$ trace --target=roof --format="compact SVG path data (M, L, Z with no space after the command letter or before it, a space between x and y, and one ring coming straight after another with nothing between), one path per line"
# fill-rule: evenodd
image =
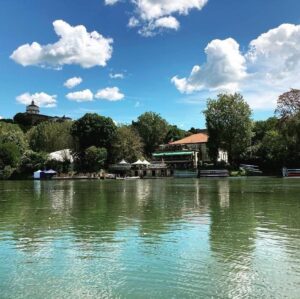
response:
M197 133L184 138L180 140L173 142L168 143L171 145L189 144L206 143L207 143L208 139L208 135L203 133Z
M189 155L191 155L195 152L189 151L178 151L174 152L168 152L154 153L153 156L156 157L171 156Z
M74 160L70 149L66 149L62 150L50 153L49 156L49 160L54 160L58 161L63 162L66 160L69 160L72 164L74 161Z

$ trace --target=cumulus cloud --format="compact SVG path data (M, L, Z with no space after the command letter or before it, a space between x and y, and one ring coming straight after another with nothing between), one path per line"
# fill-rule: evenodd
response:
M68 93L66 96L66 98L72 101L80 102L84 102L93 101L93 94L90 89L85 89L85 90L74 92Z
M0 115L0 120L3 119L2 115L1 117Z
M120 0L105 0L105 5L107 5L111 6L117 3L118 2L120 2Z
M165 28L177 30L179 29L180 25L177 19L172 16L167 16L169 17L164 17L160 18L155 21L155 27L158 28L160 27Z
M64 86L70 89L73 88L81 83L82 83L82 78L80 77L75 77L71 78L65 81Z
M126 96L122 93L121 93L118 87L108 87L98 91L95 96L95 98L104 100L113 101L117 101L121 100Z
M30 102L34 101L37 106L49 108L56 107L57 101L57 95L50 95L46 93L43 92L31 94L27 92L16 97L17 102L22 103L20 104L28 105L32 103Z
M246 59L240 52L238 43L234 39L230 38L225 40L220 40L216 39L209 43L205 50L207 61L202 67L198 65L194 66L189 77L187 78L178 78L178 76L173 77L172 81L180 92L185 93L189 93L206 88L219 88L231 90L232 89L236 89L239 82L246 77Z
M89 33L83 25L74 26L74 27L62 20L57 20L53 22L54 31L60 39L55 43L46 45L41 45L37 42L33 42L32 44L25 44L19 47L11 54L10 58L16 62L24 66L28 66L32 65L44 67L60 68L64 65L69 65L74 64L79 65L84 68L90 68L96 66L106 66L107 62L111 58L113 49L112 46L113 40L110 38L106 38L97 32L95 31Z
M188 15L190 11L194 9L201 10L206 4L208 0L140 0L131 0L132 5L133 3L134 9L133 16L129 19L128 26L132 28L138 27L138 32L142 35L147 37L149 36L153 36L160 32L164 29L174 30L178 30L180 26L179 22L174 16L174 14L179 15Z
M120 73L110 73L109 76L111 79L124 79L124 74Z
M192 93L196 91L241 91L249 101L252 107L256 109L273 108L276 102L278 95L292 87L299 86L298 78L300 70L300 25L287 24L283 24L278 27L270 30L262 34L250 42L248 50L244 53L240 52L238 43L231 38L224 40L212 40L205 49L206 61L202 66L198 65L194 66L189 76L181 78L178 76L174 76L171 81L181 93Z

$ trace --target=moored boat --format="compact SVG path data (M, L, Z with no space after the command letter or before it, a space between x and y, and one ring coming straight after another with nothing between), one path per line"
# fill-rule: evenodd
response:
M300 171L299 167L298 169L289 169L285 167L282 169L282 173L283 177L296 177L300 178Z

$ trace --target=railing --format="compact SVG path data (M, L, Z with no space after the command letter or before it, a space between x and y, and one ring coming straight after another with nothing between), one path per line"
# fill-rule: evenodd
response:
M289 169L285 167L282 169L282 173L283 177L300 177L300 169Z

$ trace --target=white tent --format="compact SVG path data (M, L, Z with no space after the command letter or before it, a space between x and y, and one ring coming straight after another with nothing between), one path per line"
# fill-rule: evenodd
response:
M65 149L63 150L62 150L50 153L49 155L49 159L47 160L53 160L61 162L63 162L69 160L72 164L74 160L70 149Z
M131 165L145 165L140 159L138 160Z
M55 175L57 172L51 169L47 171L44 172L47 174L51 174Z
M129 163L125 160L123 158L123 160L118 163L118 164L123 165L128 165Z
M150 161L149 163L146 159L142 161L144 165L151 165Z

